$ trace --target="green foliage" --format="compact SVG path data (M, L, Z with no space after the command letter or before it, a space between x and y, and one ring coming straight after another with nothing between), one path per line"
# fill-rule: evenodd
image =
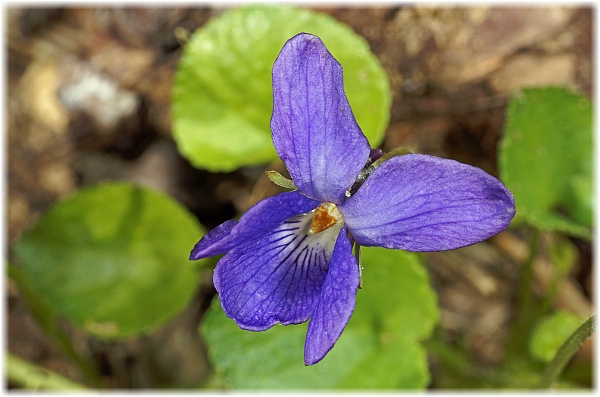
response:
M540 229L561 231L581 237L590 238L592 221L592 108L589 99L562 88L537 88L524 90L513 97L509 104L505 132L501 145L499 157L501 178L514 195L517 208L516 220L523 220ZM564 215L565 210L569 216Z
M102 338L123 338L153 330L185 307L196 288L195 270L188 258L188 253L203 232L195 219L175 201L161 193L123 183L110 183L82 190L58 205L44 215L33 229L26 233L14 249L21 262L22 277L32 291L69 320L90 333Z
M82 385L74 382L53 371L34 365L14 355L9 353L6 358L5 364L7 369L6 372L7 378L11 381L20 385L23 389L37 391L43 391L47 390L67 392L85 392L86 388Z
M419 342L430 335L439 315L435 294L429 285L428 277L417 254L376 248L363 248L364 285L357 295L357 304L354 314L344 332L334 347L320 363L310 367L303 366L303 350L307 324L291 326L276 326L265 332L252 332L239 329L233 320L226 317L216 298L201 327L201 331L209 346L212 361L228 387L250 389L282 389L373 388L422 389L429 383L429 376L426 352Z
M582 320L573 313L565 311L560 311L541 318L535 326L531 336L529 348L531 356L536 359L545 362L550 362L555 357L557 352L564 343L578 327L582 324Z
M551 308L563 279L567 277L577 262L579 257L577 247L564 235L556 235L551 241L549 247L549 258L553 268L552 277L544 295L541 300L540 313L545 313Z
M173 135L180 151L194 166L212 171L230 171L245 165L259 164L278 159L271 142L270 121L272 110L272 85L271 70L276 57L286 41L302 31L319 35L332 54L343 65L346 92L358 122L373 147L381 143L388 123L391 95L386 73L370 50L367 42L345 25L326 15L291 7L271 6L251 6L226 11L193 34L185 48L175 76L172 101Z
M568 238L561 236L556 236L549 248L550 261L554 268L556 273L555 276L557 279L561 279L569 274L578 258L578 252L576 247Z
M9 266L9 276L15 281L40 326L80 368L92 386L102 386L101 379L60 330L57 321L63 317L94 336L112 341L148 333L162 325L186 306L197 287L195 265L188 260L188 253L204 232L198 223L180 204L157 192L123 183L110 183L82 190L45 214L14 248L18 264ZM189 37L175 75L172 107L173 135L179 150L194 166L212 171L226 171L276 160L269 124L272 111L271 68L285 41L302 31L318 35L344 68L345 89L358 122L373 148L382 143L389 118L391 95L386 73L371 51L366 40L330 16L288 6L250 6L225 11ZM294 326L276 326L265 332L244 331L225 315L216 297L199 327L208 347L215 373L206 386L240 389L424 389L430 382L426 349L421 342L430 337L439 317L436 298L418 254L375 248L363 248L364 288L358 291L355 312L340 339L322 362L306 368L302 363L307 323ZM527 222L536 229L564 232L591 240L593 212L592 155L592 106L589 99L564 88L523 89L510 100L499 156L501 178L515 196L517 211L515 222ZM563 311L539 318L550 308L562 279L568 275L579 253L563 235L553 243L548 251L556 273L542 298L534 301L531 289L532 263L536 255L533 243L531 260L524 264L523 285L503 362L495 368L484 368L472 362L466 349L451 346L440 334L428 342L429 350L440 362L436 387L487 388L581 387L559 378L568 361L596 326L594 317L584 323L572 313ZM7 378L28 388L68 389L82 386L9 354ZM277 185L292 189L294 184L277 173L268 175ZM214 264L215 257L201 263Z

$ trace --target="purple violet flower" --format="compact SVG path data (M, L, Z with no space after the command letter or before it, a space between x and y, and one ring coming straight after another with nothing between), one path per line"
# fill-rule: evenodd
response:
M191 251L190 259L194 260L225 253L215 268L214 284L226 314L244 330L263 331L277 324L298 324L310 320L306 337L304 359L305 365L312 365L324 358L340 336L352 314L360 281L360 266L352 252L352 245L374 246L411 251L434 251L449 250L477 243L505 229L515 214L514 197L502 183L480 169L451 160L416 154L394 156L379 163L369 164L382 154L378 149L372 151L354 117L343 88L342 68L318 37L303 33L292 38L285 44L273 66L274 107L271 125L274 146L298 188L261 201L248 210L239 221L229 220L206 234Z

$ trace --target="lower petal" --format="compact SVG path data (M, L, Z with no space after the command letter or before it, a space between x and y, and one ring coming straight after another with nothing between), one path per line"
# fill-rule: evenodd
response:
M450 160L424 155L410 154L390 159L377 168L352 197L338 207L354 239L362 245L375 246L413 251L437 251L453 249L473 244L486 239L506 228L515 214L514 198L510 192L500 181L478 168Z
M256 331L265 330L278 323L286 325L302 323L308 319L316 306L327 273L339 227L333 227L317 234L307 235L312 219L312 214L300 215L288 219L256 241L243 244L231 250L218 262L213 279L224 310L228 317L233 318L241 328Z
M338 236L333 253L328 273L322 288L319 302L314 311L308 328L305 346L305 365L312 365L322 360L333 347L347 324L354 310L356 299L356 294L360 279L358 265L351 249L351 243L347 235L345 226L343 227Z

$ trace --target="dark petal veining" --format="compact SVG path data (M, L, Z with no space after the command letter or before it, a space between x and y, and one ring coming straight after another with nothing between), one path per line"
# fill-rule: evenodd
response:
M305 322L310 316L318 302L327 273L339 227L333 227L315 235L307 235L313 214L294 216L263 235L259 240L241 245L231 250L218 262L213 279L225 313L244 329L256 331L265 330L278 323L286 324L295 324Z
M242 216L239 222L231 220L225 222L204 236L191 251L190 259L196 260L224 253L241 244L261 238L264 234L269 232L285 220L293 216L311 211L321 204L295 191L293 192L286 192L263 200L252 207Z

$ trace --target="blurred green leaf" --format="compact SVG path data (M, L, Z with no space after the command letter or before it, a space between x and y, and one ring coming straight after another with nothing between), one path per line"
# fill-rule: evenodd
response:
M439 314L435 294L429 284L428 276L417 254L376 248L362 248L364 288L358 291L356 309L347 327L334 347L321 362L308 368L303 365L303 352L307 323L293 326L276 326L265 332L252 332L239 329L233 320L226 317L216 297L200 329L209 346L209 353L218 372L222 374L224 382L228 387L250 389L306 389L351 388L424 389L430 381L426 352L419 342L430 335L438 319Z
M88 358L80 355L73 345L72 339L64 333L59 325L60 317L55 307L46 301L45 297L36 293L32 288L28 280L23 274L22 268L12 263L7 263L8 277L18 285L19 292L31 314L41 328L53 341L61 351L64 354L77 364L82 373L90 384L97 388L104 387L103 381Z
M555 212L550 212L541 213L538 209L534 209L527 217L527 222L541 230L546 230L562 232L571 235L591 240L591 228L577 224L574 220L570 219L559 213ZM517 207L517 214L519 210Z
M550 261L557 273L554 277L560 279L568 274L574 266L578 259L578 252L577 248L567 237L556 235L552 241L550 247Z
M542 297L539 313L546 313L552 307L563 280L570 272L578 261L579 251L573 242L565 235L553 233L549 242L549 250L550 262L553 268L552 274L545 292Z
M534 327L530 341L530 353L533 358L547 363L553 360L556 354L562 345L583 322L581 318L570 312L564 311L560 311L544 317Z
M32 292L42 296L44 300L70 321L94 335L105 338L123 338L153 330L185 307L197 287L194 267L188 259L189 252L203 233L197 221L180 205L166 195L147 189L123 183L109 183L83 190L57 205L44 215L33 229L26 233L14 249L21 262L22 275Z
M346 92L358 123L374 148L381 143L388 123L391 98L387 76L377 58L371 53L367 42L345 25L326 15L307 10L280 6L251 6L226 11L193 34L185 48L174 79L172 112L173 118L173 135L180 151L194 166L214 171L230 171L245 165L264 163L277 159L271 140L270 121L272 110L272 86L271 69L276 58L286 41L298 33L307 32L320 36L332 54L343 66Z
M591 226L592 224L594 203L593 194L591 160L586 165L586 168L582 175L575 175L571 178L570 185L570 194L568 198L573 218L578 222L587 226Z
M506 127L499 154L501 179L514 194L517 208L516 219L525 221L541 229L561 231L581 237L590 238L592 219L592 107L589 99L563 88L537 88L524 90L515 95L510 101L507 113ZM562 214L560 210L568 212L568 217Z

